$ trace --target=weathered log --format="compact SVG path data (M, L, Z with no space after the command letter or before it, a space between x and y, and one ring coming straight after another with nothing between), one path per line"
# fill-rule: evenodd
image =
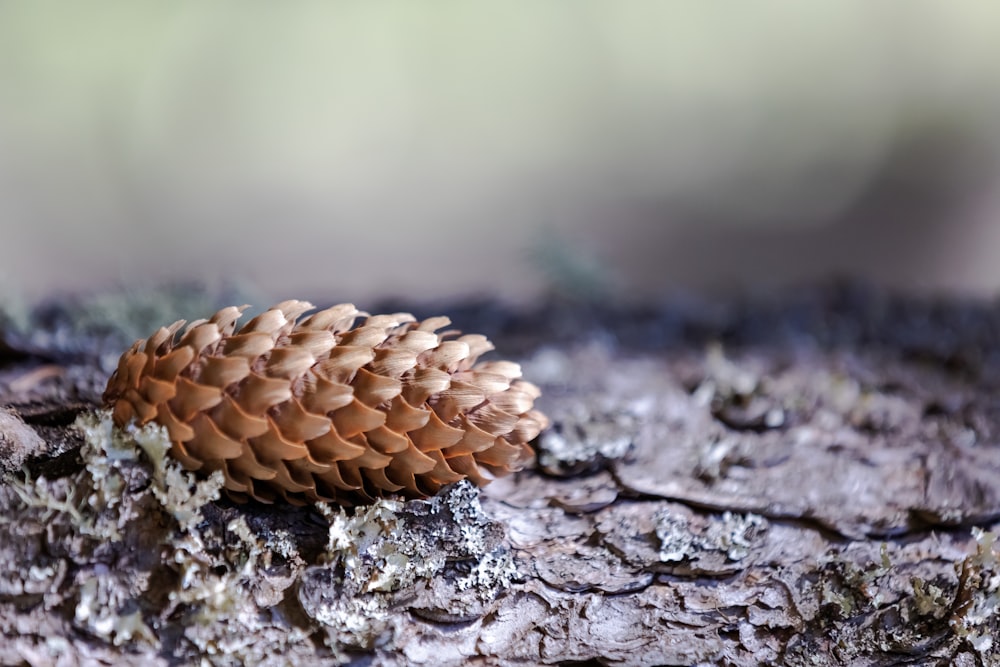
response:
M217 499L221 479L198 480L165 458L163 434L151 429L116 432L106 414L93 413L108 373L105 338L89 349L85 333L41 336L25 354L5 357L0 374L8 471L0 485L0 664L279 663L433 664L796 665L998 664L1000 562L992 538L1000 526L1000 416L995 399L1000 381L1000 309L994 304L893 297L853 290L820 290L773 299L646 308L553 305L520 315L489 304L448 310L459 327L489 334L544 391L538 403L555 425L536 442L538 466L478 490L463 482L428 500L386 500L353 509L244 505ZM60 354L57 341L69 341L73 355Z

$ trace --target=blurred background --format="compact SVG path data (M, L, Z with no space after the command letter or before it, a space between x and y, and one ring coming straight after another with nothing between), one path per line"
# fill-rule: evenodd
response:
M907 290L955 290L993 295L1000 281L1000 3L970 0L667 2L574 0L545 2L220 2L0 3L0 294L29 302L59 294L142 288L175 281L234 286L265 300L293 297L364 304L376 298L437 299L479 295L523 302L553 292L588 298L658 299L677 292L764 289L844 277Z

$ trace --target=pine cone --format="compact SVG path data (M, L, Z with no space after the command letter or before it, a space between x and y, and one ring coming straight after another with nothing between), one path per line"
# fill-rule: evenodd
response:
M481 487L497 476L521 469L534 458L528 442L549 424L545 416L531 407L540 390L520 378L520 366L507 361L475 362L494 346L483 336L437 331L451 322L444 316L418 322L407 313L370 316L345 303L296 321L312 304L286 300L236 330L236 321L247 306L223 308L210 319L191 322L176 341L184 320L160 329L145 341L139 340L123 355L103 397L118 426L156 421L165 427L172 442L171 454L189 470L207 473L222 470L227 493L238 502L250 498L269 503L281 498L298 505L310 501L335 501L346 504L398 492L414 498L435 494L442 486L467 477ZM357 317L367 317L360 326L353 326Z

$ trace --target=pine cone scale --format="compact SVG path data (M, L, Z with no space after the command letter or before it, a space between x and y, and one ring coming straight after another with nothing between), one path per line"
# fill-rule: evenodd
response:
M184 443L187 453L193 457L203 459L217 458L222 459L231 459L239 457L242 452L241 440L230 437L213 420L203 413L195 416L191 422L194 433L194 437Z
M179 377L176 383L177 389L177 395L167 403L176 418L184 422L188 422L198 413L213 408L222 401L222 390L214 386L199 384L194 382L185 377ZM148 419L142 417L141 421L145 423Z
M174 445L180 442L186 442L190 440L194 437L194 432L190 425L179 421L174 415L167 404L160 404L156 417L156 421L165 427ZM117 414L119 406L127 406L128 404L120 401L115 408L115 413L113 417L116 423L127 423L133 418L130 416L121 420Z
M386 422L388 427L398 432L410 433L424 427L429 421L431 414L430 409L419 409L413 406L401 396L390 404Z
M359 435L383 425L386 419L385 413L376 409L366 406L354 397L350 404L331 413L331 419L338 433L346 439L351 439Z
M117 424L160 422L173 442L171 453L186 468L204 473L222 470L227 492L236 500L307 502L320 501L356 502L399 491L414 498L437 492L444 485L466 478L481 486L497 475L521 469L533 457L528 443L548 422L533 406L538 388L520 379L519 365L504 361L480 362L478 357L494 348L485 336L438 330L451 323L444 316L419 322L407 313L368 316L347 303L299 318L313 306L302 301L285 301L237 328L236 322L245 308L225 307L209 319L187 324L182 321L161 328L123 354L104 394Z
M323 378L316 378L308 392L304 393L301 400L304 408L313 413L320 414L327 413L349 405L353 399L353 391L349 385L332 382Z
M406 451L411 442L405 435L395 433L383 425L366 433L366 437L367 443L381 453L391 455Z
M182 441L174 440L170 451L171 455L181 463L187 470L194 471L200 471L204 469L204 460L191 456Z
M212 421L218 425L219 429L238 441L259 436L266 432L268 427L267 420L264 416L259 416L246 412L241 408L233 397L223 393L221 402L211 412Z
M484 469L479 466L472 455L463 455L445 459L448 469L462 477L466 477L478 486L484 486L492 480L483 474Z
M268 430L260 436L250 439L250 443L258 457L261 461L271 465L275 465L286 460L293 460L307 457L310 450L304 443L287 440L282 436L273 420L269 418Z
M200 383L222 388L241 381L250 374L250 366L248 360L242 357L226 357L212 356L204 359L203 363L197 373L197 378ZM180 348L175 352L190 352L190 360L184 364L185 368L194 358L193 351L189 348ZM173 380L183 367L168 376L162 375L160 376ZM175 370L171 367L171 371Z
M442 450L450 447L461 440L464 434L462 430L445 424L434 411L430 411L428 422L425 426L408 434L419 450L425 453L435 450Z
M228 470L239 472L245 479L253 479L265 481L274 479L277 474L273 466L264 466L255 456L251 447L243 442L241 456L227 461Z
M287 402L292 398L293 394L288 382L279 378L268 377L255 373L249 373L238 394L237 402L244 411L253 414L261 414L271 408Z
M352 385L356 396L364 404L370 407L374 407L393 400L401 394L403 384L401 380L362 368L358 370Z
M274 463L275 476L272 481L289 493L294 494L300 494L312 490L314 483L311 478L309 484L300 483L293 478L287 466L282 462ZM273 500L273 494L268 498Z
M301 403L293 398L283 403L273 411L273 421L284 438L293 442L305 442L322 436L331 430L330 420L325 416L309 412L302 407Z
M430 493L436 493L439 488L444 485L454 483L464 478L464 476L451 468L440 450L425 453L427 456L435 461L436 465L421 481L424 485L433 484L434 488Z
M447 448L447 452L451 455L468 454L473 454L484 450L492 446L496 439L494 435L481 429L468 419L468 415L461 415L461 430L464 432L462 438L455 444Z
M354 459L364 453L366 447L349 442L332 430L325 434L306 443L306 448L316 461L322 461L327 464Z

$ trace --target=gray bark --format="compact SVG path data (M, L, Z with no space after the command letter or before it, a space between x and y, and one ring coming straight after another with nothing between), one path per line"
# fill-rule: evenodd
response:
M456 325L489 334L505 357L511 349L544 393L539 403L555 424L538 442L538 467L478 490L464 483L429 501L389 502L356 509L268 507L207 500L210 482L186 483L128 441L111 457L72 423L95 408L110 366L125 340L119 330L81 326L68 308L37 316L34 330L6 330L0 352L0 507L0 664L345 663L369 664L844 665L999 665L1000 564L992 536L1000 524L999 309L987 304L891 298L858 290L826 290L757 301L681 304L642 310L553 303L533 314L510 313L490 304L454 308Z

